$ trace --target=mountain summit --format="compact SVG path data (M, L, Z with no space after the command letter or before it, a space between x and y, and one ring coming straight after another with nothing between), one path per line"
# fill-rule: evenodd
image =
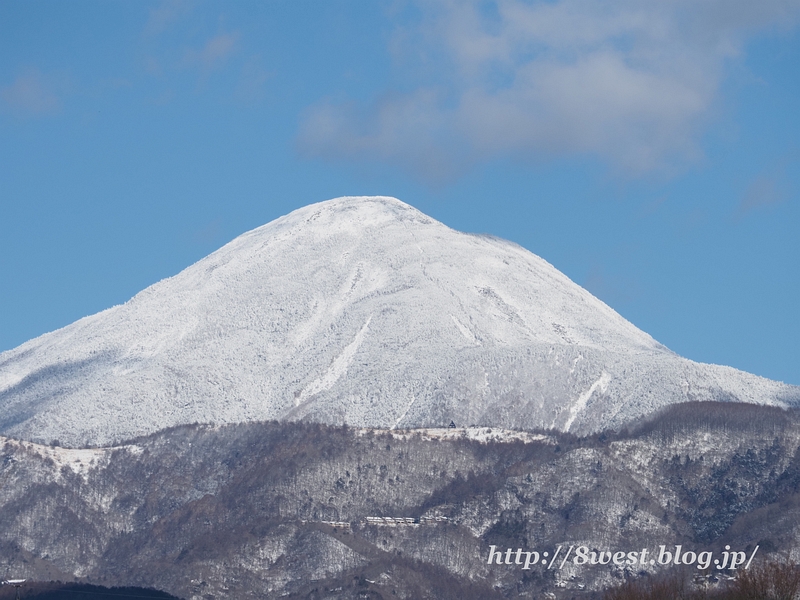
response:
M71 445L104 444L180 424L196 422L222 423L264 420L307 420L367 427L394 428L483 425L519 429L554 428L583 433L619 426L669 404L694 400L729 400L786 406L800 404L800 389L720 366L695 363L675 355L540 258L517 245L499 238L456 232L397 199L382 197L346 197L308 206L244 234L177 275L151 286L126 302L0 354L0 434Z

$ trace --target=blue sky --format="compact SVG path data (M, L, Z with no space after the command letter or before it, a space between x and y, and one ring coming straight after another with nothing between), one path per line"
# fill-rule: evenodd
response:
M126 300L148 285L176 273L243 232L307 204L343 195L392 194L458 230L491 233L517 242L548 261L677 353L698 361L726 364L774 379L800 385L800 235L800 33L800 0L684 0L412 1L351 0L244 2L53 2L0 0L0 351Z

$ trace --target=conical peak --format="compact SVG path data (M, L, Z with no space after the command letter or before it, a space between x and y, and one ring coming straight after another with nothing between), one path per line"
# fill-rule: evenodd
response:
M379 196L345 196L305 206L241 235L205 259L240 251L249 246L266 244L271 245L287 240L302 241L307 244L322 244L324 239L339 237L343 235L359 237L369 232L377 233L387 229L400 230L419 226L432 225L447 231L451 229L413 207L393 197Z
M343 229L363 228L367 229L396 224L434 224L443 225L411 206L393 197L377 196L348 196L313 204L294 211L284 217L264 226L265 227L284 225L320 228L331 228L331 234Z
M181 275L201 273L210 274L223 267L249 271L257 264L283 262L284 257L294 257L298 263L307 265L309 261L339 263L343 257L354 258L362 254L368 256L377 251L384 256L398 253L402 247L416 246L416 239L428 236L419 230L423 226L430 234L462 235L411 206L393 197L379 196L347 196L312 204L293 211L271 222L244 233L172 279L181 279Z
M311 212L312 214L324 211L337 215L359 215L365 217L369 215L383 214L401 219L412 217L430 221L431 219L412 206L394 197L382 196L344 196L310 205L297 210L290 214Z
M383 210L392 212L403 211L411 211L422 215L422 213L410 205L394 197L386 196L343 196L315 203L297 210L301 211L311 209L318 209L322 208L330 210Z
M770 403L797 393L767 381L759 383L743 374L690 364L669 352L541 258L509 242L457 232L397 199L386 197L342 197L305 207L245 234L175 276L150 287L125 304L83 320L0 355L0 432L34 439L107 442L182 423L304 419L378 427L419 427L454 422L527 429L552 427L584 432L614 426L666 404L693 399L735 398Z

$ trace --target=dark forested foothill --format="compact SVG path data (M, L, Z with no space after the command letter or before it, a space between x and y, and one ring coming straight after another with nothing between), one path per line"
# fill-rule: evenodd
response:
M45 581L82 579L99 585L155 588L188 600L232 598L526 598L547 593L559 598L599 597L606 588L658 581L665 568L648 564L565 565L551 569L539 563L526 570L514 560L488 563L490 548L545 552L577 545L598 552L681 547L695 552L756 551L754 566L790 557L800 531L800 417L794 412L752 405L696 403L675 406L624 432L608 432L584 438L553 432L519 434L500 430L376 431L302 423L261 423L221 426L193 425L174 428L109 449L70 450L0 438L0 567L6 576ZM728 581L735 573L724 571L717 581ZM690 576L687 591L699 591Z
M630 580L606 590L601 600L796 600L800 595L800 568L795 564L769 561L739 572L735 578L722 582L714 578L716 585L709 585L709 577L702 577L699 583L685 572L672 572L658 576Z
M132 587L115 587L109 588L94 585L73 583L49 582L26 582L19 588L19 596L21 600L122 600L137 599L164 600L181 600L175 596L156 590ZM12 599L16 598L17 591L10 586L3 586L0 590L0 600Z

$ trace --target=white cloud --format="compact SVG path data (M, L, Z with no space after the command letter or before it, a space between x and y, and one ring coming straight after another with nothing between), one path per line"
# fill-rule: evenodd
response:
M37 69L33 68L18 76L11 85L0 89L0 97L11 110L21 115L35 116L56 113L60 108L60 101L55 92L55 85Z
M590 155L600 158L615 168L634 174L677 167L700 156L696 141L717 100L726 61L739 56L747 37L768 27L793 26L800 11L800 0L614 0L496 1L422 0L414 4L422 16L412 24L398 24L397 34L391 46L406 93L384 94L369 106L323 103L310 109L300 131L299 144L305 153L332 159L372 158L400 164L424 177L448 176L473 164L500 156L538 160L558 156Z

